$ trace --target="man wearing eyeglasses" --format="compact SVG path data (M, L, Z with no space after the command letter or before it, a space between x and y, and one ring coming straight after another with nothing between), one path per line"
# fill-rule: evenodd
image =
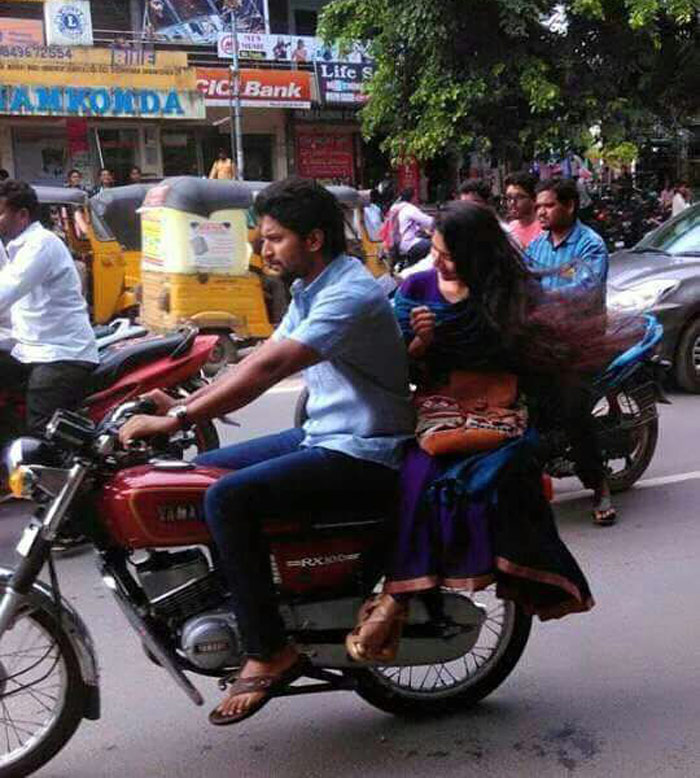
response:
M508 230L523 251L542 233L542 227L537 216L535 205L536 199L535 189L537 181L530 173L524 171L511 174L506 180L506 202L509 221Z

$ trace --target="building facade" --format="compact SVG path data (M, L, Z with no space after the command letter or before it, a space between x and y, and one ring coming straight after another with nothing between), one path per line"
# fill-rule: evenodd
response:
M220 12L220 0L167 2L168 16L153 0L84 0L33 2L8 0L0 5L0 166L14 176L36 183L62 183L71 167L82 170L86 184L95 183L100 167L111 168L119 184L126 182L131 166L138 165L146 179L185 174L207 175L219 149L232 153L231 20ZM361 48L339 55L314 38L321 0L251 0L238 24L244 175L249 180L275 180L294 172L326 181L365 184L364 159L356 111L365 100L362 88L374 68ZM83 6L83 19L61 17L61 5L72 8ZM76 42L60 37L75 32ZM89 24L89 42L83 28Z

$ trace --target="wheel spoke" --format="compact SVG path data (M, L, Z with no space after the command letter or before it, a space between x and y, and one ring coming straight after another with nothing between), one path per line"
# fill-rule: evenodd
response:
M66 664L60 647L38 611L25 611L19 618L14 628L3 635L0 656L0 726L4 732L0 745L0 758L4 767L17 764L22 757L38 748L64 710L67 692Z
M494 585L470 597L459 595L470 600L486 614L476 638L462 656L448 662L419 666L388 667L374 668L370 670L382 683L404 697L417 698L438 698L450 696L467 689L487 674L494 663L498 661L511 634L515 613L514 606L496 598Z

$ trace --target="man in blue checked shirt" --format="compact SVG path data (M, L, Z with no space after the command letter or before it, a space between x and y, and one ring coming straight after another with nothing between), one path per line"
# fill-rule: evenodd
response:
M543 288L547 291L554 291L565 296L570 293L578 298L590 294L590 302L602 312L605 306L605 290L609 264L608 252L601 236L578 219L579 197L574 179L549 179L539 183L536 189L536 210L543 232L528 246L527 253L530 266L537 271L558 271L544 277L542 281Z
M554 294L565 301L569 296L576 301L578 309L586 315L604 315L609 258L604 241L596 232L583 224L578 218L579 196L575 181L571 179L549 179L539 183L537 187L536 212L544 232L529 245L526 254L528 263L533 270L545 273L541 281L544 291ZM584 386L579 388L561 387L551 392L550 404L561 409L564 424L571 440L577 473L584 486L594 491L593 521L601 527L612 524L616 521L616 511L612 505L606 471L592 418L593 398L590 387Z

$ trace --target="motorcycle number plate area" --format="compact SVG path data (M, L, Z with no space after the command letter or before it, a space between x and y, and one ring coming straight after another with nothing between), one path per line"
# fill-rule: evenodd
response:
M16 547L17 553L26 558L30 553L39 534L41 529L41 524L29 524L24 530L21 538Z

